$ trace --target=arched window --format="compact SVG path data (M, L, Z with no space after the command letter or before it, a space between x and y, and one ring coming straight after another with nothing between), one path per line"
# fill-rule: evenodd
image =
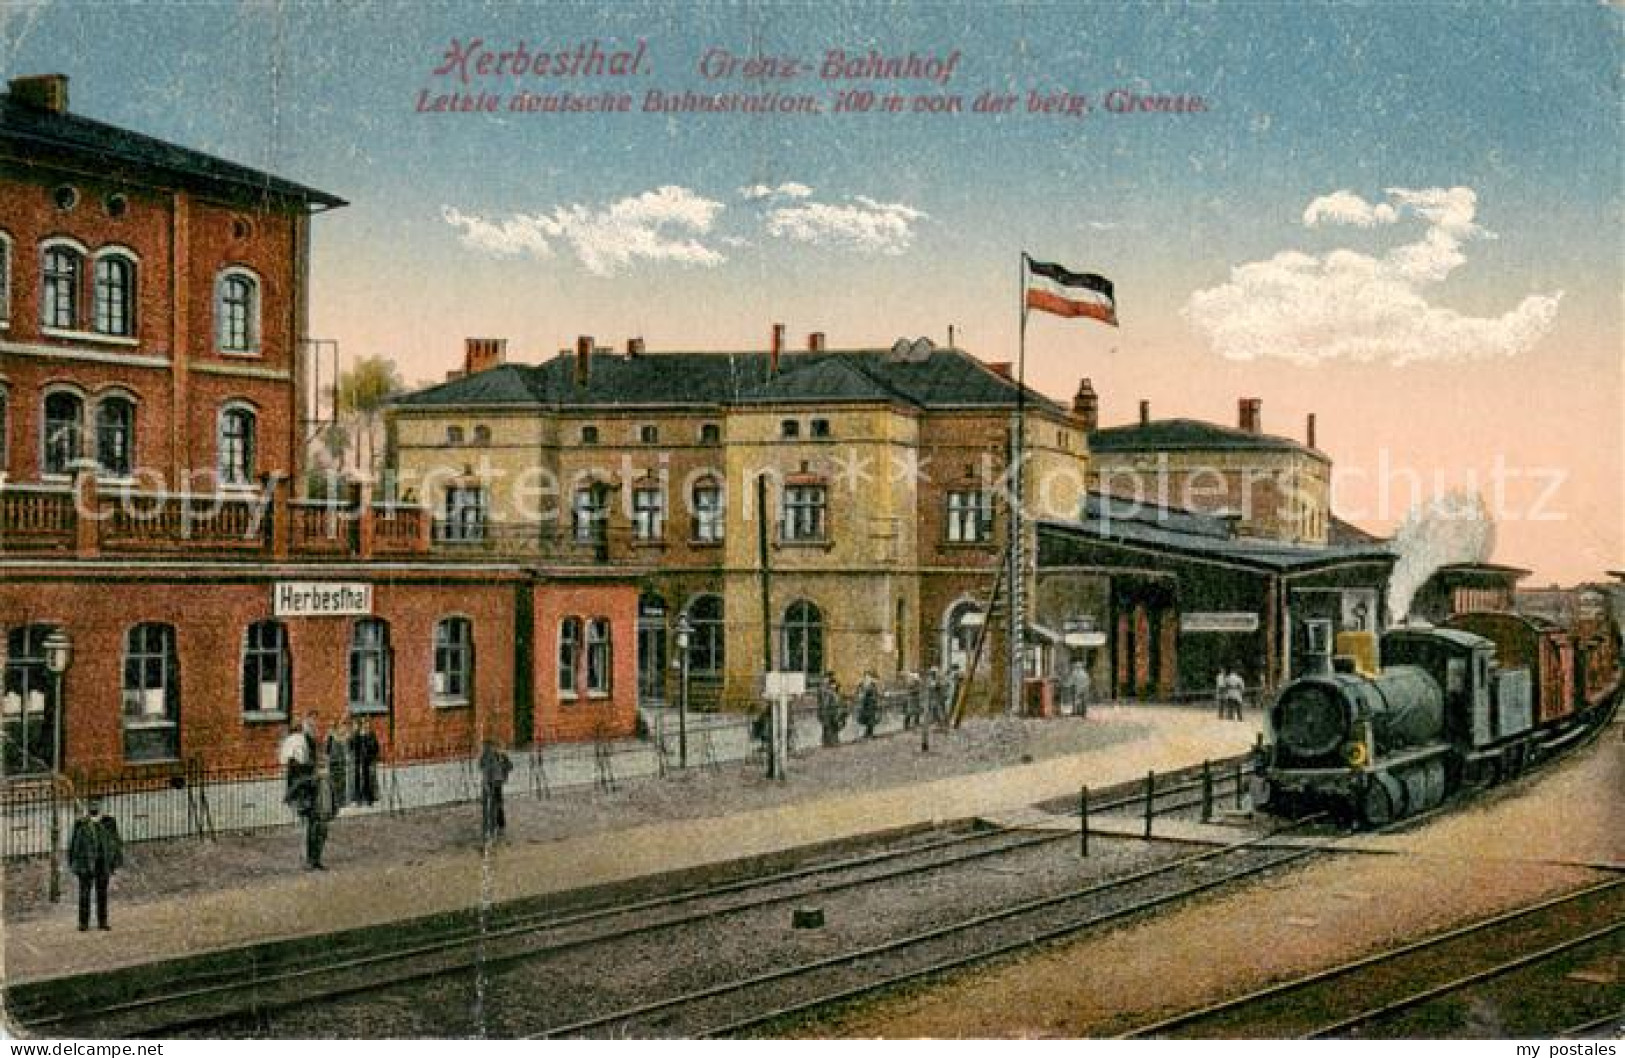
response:
M41 325L47 328L76 329L79 318L79 301L83 267L83 256L77 249L62 245L51 245L44 250L42 265L41 307Z
M724 538L725 514L724 492L721 482L713 477L707 477L695 483L692 494L694 527L693 540L697 543L720 543Z
M44 415L41 464L44 474L66 475L72 472L74 463L81 458L83 450L83 401L76 393L58 390L47 394L44 400Z
M136 283L136 269L133 260L120 254L109 254L100 257L95 261L94 278L94 330L100 333L117 336L130 336L134 334L134 314Z
M588 622L586 630L586 688L589 694L607 694L611 691L612 675L611 625L607 618L597 618Z
M255 353L259 348L259 286L256 277L241 268L221 273L216 282L216 330L218 347L222 352L242 354Z
M580 618L571 616L564 619L560 626L557 660L558 664L558 688L562 697L574 698L577 694L581 651L582 625Z
M943 662L947 667L957 667L962 671L967 671L970 657L974 650L976 639L981 633L984 622L983 611L971 600L961 600L950 607L944 619L943 632L944 639Z
M252 482L255 471L256 417L253 409L240 405L229 405L220 411L217 426L217 471L221 483L227 485L245 485Z
M387 622L374 618L361 618L353 624L349 655L348 707L351 714L373 714L388 713L390 705L390 680L392 661Z
M289 715L291 696L291 665L286 628L280 621L268 620L249 625L245 632L242 669L243 712L247 719L284 718Z
M0 691L0 718L3 722L5 774L12 775L50 770L56 743L53 726L56 721L59 684L46 668L44 642L55 629L52 625L32 624L12 628L7 637L3 687Z
M135 435L135 404L126 397L114 395L101 398L96 410L96 461L101 474L127 478L132 472L134 465Z
M725 664L724 603L721 595L709 594L699 596L690 603L687 612L691 629L690 644L690 672L696 676L720 678Z
M179 670L174 627L166 624L142 623L130 627L126 636L122 690L122 707L125 760L134 762L177 759L179 755Z
M465 617L448 617L437 622L434 631L434 662L432 680L432 696L436 705L468 705L472 699L474 663L474 648L471 622Z
M824 631L821 611L814 603L799 599L787 608L782 628L781 643L781 668L786 671L797 671L810 674L821 674L824 670Z

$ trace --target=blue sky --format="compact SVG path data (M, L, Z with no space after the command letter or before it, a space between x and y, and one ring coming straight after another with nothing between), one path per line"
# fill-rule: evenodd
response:
M75 111L272 170L353 202L316 223L312 329L341 341L346 355L394 355L411 379L439 377L469 334L508 336L518 357L538 360L585 332L611 342L642 333L652 348L760 346L771 321L828 332L833 345L876 345L954 325L971 350L993 361L1013 355L1019 251L1110 274L1118 283L1123 329L1034 326L1032 377L1061 396L1091 373L1113 420L1148 396L1160 411L1231 420L1240 390L1266 399L1266 425L1285 431L1314 409L1339 460L1371 462L1387 446L1461 470L1497 451L1570 469L1565 524L1503 532L1504 557L1571 574L1625 561L1625 508L1620 501L1620 12L1605 5L990 4L110 5L14 3L0 12L0 53L7 73L68 72ZM754 91L752 82L704 82L696 68L708 48L819 61L826 50L963 56L950 85L902 91L1021 94L1012 116L421 115L413 111L420 91L455 87L430 75L453 38L550 50L596 39L607 49L648 42L649 74L629 82L532 80L531 90L660 90ZM1066 117L1025 114L1026 92L1070 91L1098 99L1111 89L1203 96L1207 114ZM1383 313L1326 317L1321 356L1286 355L1323 334L1302 324L1305 307L1342 297L1384 299ZM769 88L828 96L838 87L806 77ZM739 190L756 185L795 191L749 201Z

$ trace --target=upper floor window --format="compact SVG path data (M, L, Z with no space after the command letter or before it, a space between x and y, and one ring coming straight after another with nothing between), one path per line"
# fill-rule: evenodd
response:
M639 435L640 443L645 444L656 444L659 440L659 431L657 426L653 425L644 425L639 428Z
M124 396L108 396L101 399L96 410L96 460L99 471L103 474L118 477L127 477L131 475L134 465L135 431L135 404Z
M44 429L42 437L42 471L46 474L66 475L72 472L83 451L83 400L76 394L65 391L56 391L47 394L44 400Z
M474 445L479 446L486 446L490 444L491 440L491 431L489 427L484 425L476 425L473 429L472 440Z
M259 325L260 305L258 280L250 273L240 268L221 273L216 283L216 328L218 349L230 353L254 353L259 351Z
M466 704L471 700L474 657L471 621L462 617L450 617L437 622L434 631L434 666L432 680L432 693L435 700L442 704Z
M831 436L830 420L819 418L811 419L810 426L810 436L814 438L827 438Z
M461 446L464 442L464 430L459 426L449 426L446 431L446 444L449 446Z
M243 653L243 712L249 718L287 717L291 698L291 664L286 627L278 621L268 620L249 625L245 633Z
M442 539L453 542L469 542L484 540L487 520L487 508L486 493L483 487L476 485L459 485L447 487L445 498L445 509L442 527Z
M694 524L694 541L701 543L718 543L724 539L725 514L723 489L716 480L708 478L696 484L693 490Z
M217 426L217 471L221 484L244 485L252 482L255 470L256 416L252 409L234 404L221 410Z
M582 427L580 431L580 443L586 446L597 445L600 439L599 428L594 425L588 425Z
M579 542L595 542L607 526L607 489L599 484L588 484L577 488L573 496L572 523L574 539Z
M633 490L633 525L635 537L640 540L650 541L663 539L665 534L665 494L659 487L640 487Z
M700 432L700 442L707 444L721 443L721 428L719 424L713 423L707 423L701 425Z
M785 439L794 439L800 437L800 424L798 420L788 419L781 421L780 428L781 437Z
M0 385L0 473L4 473L9 465L9 393L4 387Z
M79 318L79 296L83 266L83 255L69 246L54 245L46 248L43 257L41 296L41 324L46 328L75 329Z
M125 758L130 761L174 759L179 756L179 671L174 627L166 624L144 623L131 626L126 635L122 689L122 704Z
M94 273L95 279L94 330L103 334L128 337L134 334L134 315L136 280L135 262L122 255L105 255L96 259Z
M782 524L782 538L786 541L820 541L826 538L827 491L824 485L794 485L785 488Z
M957 543L979 543L991 540L993 533L993 512L992 497L982 489L950 491L947 496L947 541Z

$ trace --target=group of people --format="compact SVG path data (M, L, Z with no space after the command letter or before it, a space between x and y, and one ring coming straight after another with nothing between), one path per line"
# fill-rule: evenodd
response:
M305 867L311 870L326 870L322 860L329 822L348 804L374 805L378 798L377 768L381 746L368 718L342 720L321 739L315 714L306 714L299 729L284 738L278 756L285 769L285 801L306 826Z
M841 732L854 717L864 738L872 738L884 715L883 693L877 675L871 669L862 676L853 691L849 703L833 673L826 672L816 692L816 708L822 743L825 747L839 745ZM915 729L926 723L940 727L946 726L961 679L957 666L944 671L934 668L927 670L924 677L912 672L903 674L903 725L905 730Z
M1219 669L1215 682L1215 698L1219 719L1244 720L1243 711L1246 685L1239 666L1225 665Z

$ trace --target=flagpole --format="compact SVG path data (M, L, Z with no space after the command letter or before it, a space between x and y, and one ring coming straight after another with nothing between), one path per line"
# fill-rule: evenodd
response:
M1024 250L1019 257L1019 310L1016 421L1014 433L1011 513L1009 521L1009 633L1008 713L1020 716L1024 674L1022 661L1025 630L1025 599L1023 569L1024 532L1023 528L1025 433L1025 353L1028 315L1026 293L1029 257Z

